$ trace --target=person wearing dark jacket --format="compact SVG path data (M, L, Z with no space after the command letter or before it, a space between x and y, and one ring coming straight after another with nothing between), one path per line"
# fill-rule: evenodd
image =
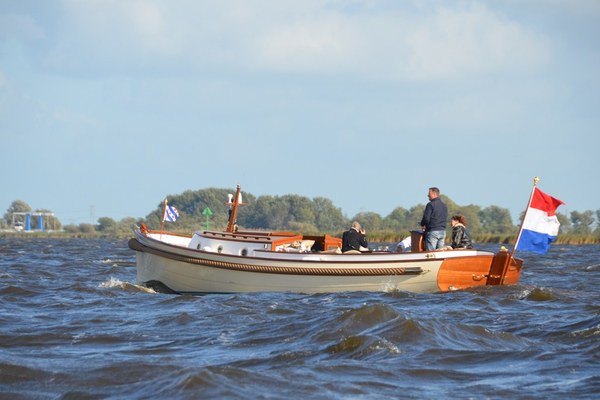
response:
M461 215L456 215L451 218L452 232L452 240L451 247L454 249L461 248L472 249L472 240L470 235L466 228L466 218Z
M342 236L342 252L345 252L353 250L358 251L368 251L368 243L365 235L365 231L358 222L355 221L349 230L344 232Z
M448 215L447 205L439 198L440 190L436 187L431 187L428 191L429 204L427 204L421 221L421 225L425 235L426 250L430 251L443 248L446 234L446 223Z

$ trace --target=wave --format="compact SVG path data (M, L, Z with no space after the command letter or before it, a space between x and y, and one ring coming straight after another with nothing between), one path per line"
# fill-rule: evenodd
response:
M109 264L113 266L135 266L135 260L130 257L126 258L113 258L105 257L99 261L102 264Z
M157 292L150 288L145 287L140 285L134 284L111 277L106 281L99 284L98 287L106 289L107 288L111 289L115 288L120 289L127 291L136 291L156 294Z
M534 393L541 398L592 398L600 389L597 380L600 328L597 253L581 247L527 260L520 285L479 287L450 293L418 294L396 291L381 293L336 293L312 295L285 293L217 294L176 296L159 294L136 284L132 257L125 241L57 241L54 248L43 246L43 241L33 240L0 247L0 278L0 354L0 398L147 398L151 397L212 398L419 398L471 396L475 398L524 398ZM41 243L46 253L37 254Z

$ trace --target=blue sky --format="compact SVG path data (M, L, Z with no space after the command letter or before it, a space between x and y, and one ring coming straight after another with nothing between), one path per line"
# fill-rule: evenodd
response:
M515 220L526 205L534 176L540 176L540 189L567 202L561 212L599 210L600 86L600 1L497 1L281 1L277 0L185 1L54 1L0 0L0 213L4 213L14 199L26 201L32 208L52 209L63 224L89 222L100 217L143 217L156 208L165 196L211 187L235 189L236 184L256 196L293 194L328 197L350 218L360 211L373 211L385 216L398 206L407 208L426 201L427 187L435 186L459 204L496 205L510 209Z

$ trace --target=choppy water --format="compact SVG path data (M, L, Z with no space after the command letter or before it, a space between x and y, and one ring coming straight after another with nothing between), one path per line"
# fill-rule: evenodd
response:
M380 293L350 293L315 295L265 293L261 294L186 296L158 294L136 285L134 257L124 240L0 239L0 398L24 399L163 398L185 399L208 398L330 399L431 398L596 398L600 392L600 246L554 246L546 256L527 255L520 285L511 287L486 287L475 290L440 294Z

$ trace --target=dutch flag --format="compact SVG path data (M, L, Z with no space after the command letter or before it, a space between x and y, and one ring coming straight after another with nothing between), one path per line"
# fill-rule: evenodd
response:
M535 187L530 204L526 212L520 237L516 247L518 250L536 252L544 255L548 250L551 244L556 238L558 234L560 224L556 216L556 209L564 202L545 193Z

